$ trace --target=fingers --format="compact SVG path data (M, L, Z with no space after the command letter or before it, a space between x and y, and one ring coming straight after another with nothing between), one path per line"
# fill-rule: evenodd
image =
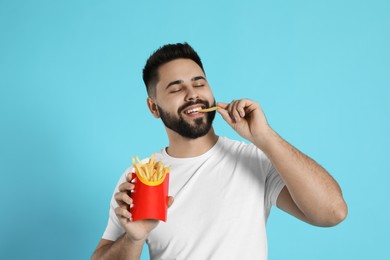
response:
M132 221L132 216L128 209L124 207L118 207L116 208L115 209L115 213L119 219L124 219L122 218Z
M247 113L246 108L250 106L254 102L247 99L242 99L238 100L234 100L230 103L228 104L221 102L217 103L218 107L222 108L224 109L218 109L217 111L221 114L225 121L226 121L231 125L238 122L247 115Z
M129 209L133 207L133 201L129 194L134 190L134 184L130 183L131 179L131 174L129 174L126 182L121 183L118 188L119 192L115 193L114 198L119 206L114 210L119 219L120 218L125 218L131 220L131 214L129 210Z
M120 191L115 194L115 198L119 206L120 205L124 203L130 205L132 202L132 200L129 195L134 189L134 184L128 182L124 182L118 187Z
M133 206L133 201L131 197L129 196L127 192L118 192L116 193L115 193L114 197L119 206L122 207L122 206L129 207L129 208Z
M220 102L216 104L218 105L217 106L223 109L218 109L217 111L229 125L235 124L234 123L234 118L229 114L228 107L230 105L222 102Z
M124 182L118 187L120 192L125 192L132 191L134 188L135 187L133 183L128 182Z
M241 118L241 116L239 112L238 111L238 105L241 100L237 101L235 100L231 103L231 107L230 114L232 114L235 121L238 122Z

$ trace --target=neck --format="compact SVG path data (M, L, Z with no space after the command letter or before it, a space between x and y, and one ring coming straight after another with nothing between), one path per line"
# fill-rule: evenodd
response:
M171 156L177 158L186 158L195 157L203 154L212 148L216 143L218 138L212 127L206 135L195 139L186 138L181 136L175 132L167 128L167 130L169 141L169 145L167 149L167 153Z

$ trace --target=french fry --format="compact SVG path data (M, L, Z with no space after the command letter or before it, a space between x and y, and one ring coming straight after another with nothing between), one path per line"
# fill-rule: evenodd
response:
M215 111L220 107L215 106L213 107L212 107L204 109L198 110L197 112L205 113L208 112Z
M152 154L151 159L149 161L149 168L152 173L155 163L154 154Z
M140 160L138 156L136 156L137 163L139 163L139 165L143 165L143 164Z
M152 155L148 162L146 163L142 163L138 157L137 155L135 159L132 156L132 163L135 170L138 175L145 180L151 182L157 182L161 180L169 171L169 167L164 167L163 163L159 161L155 161L155 157L153 153Z

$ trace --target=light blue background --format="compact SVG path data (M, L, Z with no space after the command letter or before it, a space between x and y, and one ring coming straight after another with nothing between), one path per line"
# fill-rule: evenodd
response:
M389 154L390 134L390 2L385 0L357 1L148 1L42 1L0 1L0 7L0 235L0 259L88 259L98 243L106 225L110 197L118 178L129 164L132 155L146 156L168 144L162 123L150 115L145 104L146 94L141 76L145 60L158 47L166 43L189 41L202 57L209 81L219 102L246 97L260 102L272 127L288 141L312 157L329 170L342 187L349 206L349 215L346 221L334 228L326 229L309 226L276 209L272 211L268 225L269 259L390 259L389 245L390 195L388 184L390 180ZM214 126L218 134L235 138L239 137L218 117ZM149 259L146 250L141 258Z

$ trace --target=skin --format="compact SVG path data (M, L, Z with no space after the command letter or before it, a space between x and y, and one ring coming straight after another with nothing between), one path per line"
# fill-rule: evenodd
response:
M341 189L328 172L314 161L281 138L269 125L259 104L249 99L240 99L227 103L219 102L217 111L230 126L241 136L261 149L273 163L286 185L281 192L277 200L277 206L281 209L298 218L313 225L328 227L336 225L345 219L347 215L347 206L342 196ZM204 74L200 67L190 59L178 59L162 65L159 69L159 81L156 86L155 96L147 98L147 104L150 111L155 118L160 118L157 105L168 112L178 116L177 112L178 108L187 102L196 99L206 100L212 105L214 97ZM121 184L115 198L119 206L115 212L126 232L118 241L111 241L102 239L97 247L92 259L139 259L145 240L150 232L158 225L158 221L152 220L143 220L132 222L131 215L127 207L132 205L132 201L128 194L134 187L128 178L126 183ZM206 135L195 139L188 139L167 128L166 129L169 140L167 151L172 157L191 157L198 156L208 151L217 142L218 138L212 127ZM204 112L192 116L182 115L192 125L194 118L205 117ZM171 196L169 206L174 201Z

